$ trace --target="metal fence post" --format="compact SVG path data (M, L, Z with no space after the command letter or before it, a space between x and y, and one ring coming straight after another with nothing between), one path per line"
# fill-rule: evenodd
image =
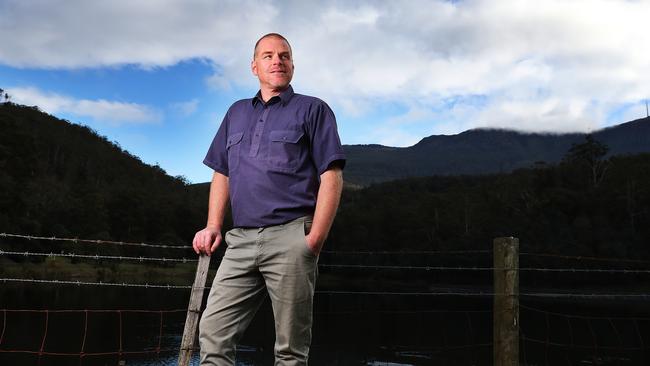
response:
M192 287L186 320L183 334L178 362L178 366L189 366L193 349L194 347L202 301L211 257L206 255L200 255L197 267L194 283Z
M519 239L511 237L494 239L493 247L494 263L494 292L493 325L493 346L494 366L519 366L519 356Z

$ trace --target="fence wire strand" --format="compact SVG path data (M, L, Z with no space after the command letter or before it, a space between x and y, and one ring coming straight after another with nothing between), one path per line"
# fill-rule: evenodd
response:
M101 260L105 259L110 260L123 260L145 262L145 261L152 262L164 262L189 263L198 262L198 259L176 258L154 257L139 256L137 257L129 256L121 256L101 255L97 254L93 255L89 255L72 253L52 253L32 252L26 251L22 252L14 251L6 251L0 250L0 255L7 255L39 257L62 258L72 258Z
M625 320L636 321L650 321L650 317L616 317L594 316L588 316L572 314L562 313L550 311L545 310L525 305L520 303L519 305L521 309L542 314L553 315L553 316L569 318L587 320L620 320L627 321Z
M57 241L88 244L104 244L122 246L144 247L153 248L176 249L187 250L192 249L192 246L172 245L142 243L124 242L120 241L100 240L89 239L67 238L49 237L26 235L6 233L0 233L0 237L14 238L18 238L32 240L42 240Z
M198 259L154 257L138 256L122 256L100 255L98 254L90 255L71 253L49 253L22 251L8 251L0 250L0 255L9 255L30 257L72 258L102 260L102 259L113 260L124 260L144 262L146 261L155 262L196 263ZM337 264L321 263L318 267L325 268L355 269L390 270L409 270L432 271L485 271L506 270L506 268L490 267L434 266L380 265L348 264ZM570 273L593 273L616 274L650 274L650 269L618 269L596 268L545 268L523 267L518 269L521 272L547 272Z
M529 364L528 357L538 360L544 359L544 364L556 364L558 356L564 357L571 364L578 359L602 359L616 357L622 353L626 355L628 362L634 362L628 357L632 357L638 361L638 357L643 357L650 348L646 344L639 323L650 324L650 318L635 316L605 316L599 315L593 316L562 313L555 311L550 311L526 305L520 303L521 317L523 318L519 336L521 341L521 347L524 363ZM536 331L535 322L540 322L542 318L546 324L545 334L530 335ZM576 325L582 325L583 332L588 331L581 337L576 338ZM565 328L551 329L551 317L557 326L565 323ZM543 350L528 349L531 344L543 346ZM551 348L555 348L553 358L551 358ZM634 352L641 352L634 356ZM528 324L527 328L522 324ZM643 330L648 331L647 327Z
M124 282L120 283L110 282L75 281L63 280L28 279L26 278L0 278L1 283L2 282L30 283L43 284L72 285L82 286L80 285L99 286L126 287L161 289L192 289L192 285L174 285L166 284L164 285L143 283L128 283ZM196 287L199 289L205 289L208 287Z
M488 267L434 266L412 266L390 265L373 265L351 264L319 264L319 267L328 268L351 268L364 269L387 270L408 270L437 271L494 271L511 270L510 268ZM650 270L646 269L618 269L596 268L592 269L584 268L546 268L522 267L517 270L521 272L542 272L587 273L625 274L649 274Z
M392 255L390 256L399 255L456 255L479 254L491 254L493 250L454 250L438 251L434 250L406 251L384 251L362 250L347 250L343 251L339 250L322 250L321 254L344 255Z
M522 256L532 257L551 258L570 260L583 261L591 261L612 262L627 263L646 264L650 264L650 260L630 259L625 258L605 257L581 256L562 255L558 254L548 253L538 253L520 252L519 255Z

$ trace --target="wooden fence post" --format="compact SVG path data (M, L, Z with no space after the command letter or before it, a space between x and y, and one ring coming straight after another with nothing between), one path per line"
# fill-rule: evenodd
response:
M494 267L494 292L493 325L493 346L494 366L519 366L519 239L510 237L496 238L493 243Z
M178 361L178 366L189 366L193 349L194 348L197 329L204 291L206 281L211 257L206 255L200 255L197 267L194 283L192 287L186 320L181 343L180 353Z

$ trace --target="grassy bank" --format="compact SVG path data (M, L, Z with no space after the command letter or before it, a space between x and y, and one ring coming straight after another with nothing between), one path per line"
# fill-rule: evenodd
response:
M28 261L16 262L8 258L0 258L0 276L7 278L17 278L71 281L129 283L167 285L191 285L194 279L196 268L196 262L154 264L139 262L105 262L92 260L74 261L70 258L48 257L43 262L37 263Z

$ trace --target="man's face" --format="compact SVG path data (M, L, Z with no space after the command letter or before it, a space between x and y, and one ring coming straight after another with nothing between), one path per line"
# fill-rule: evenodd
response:
M257 76L260 82L260 87L262 88L280 91L286 88L292 79L294 68L290 46L282 39L275 37L268 37L261 40L258 45L254 59L251 64L253 74Z

